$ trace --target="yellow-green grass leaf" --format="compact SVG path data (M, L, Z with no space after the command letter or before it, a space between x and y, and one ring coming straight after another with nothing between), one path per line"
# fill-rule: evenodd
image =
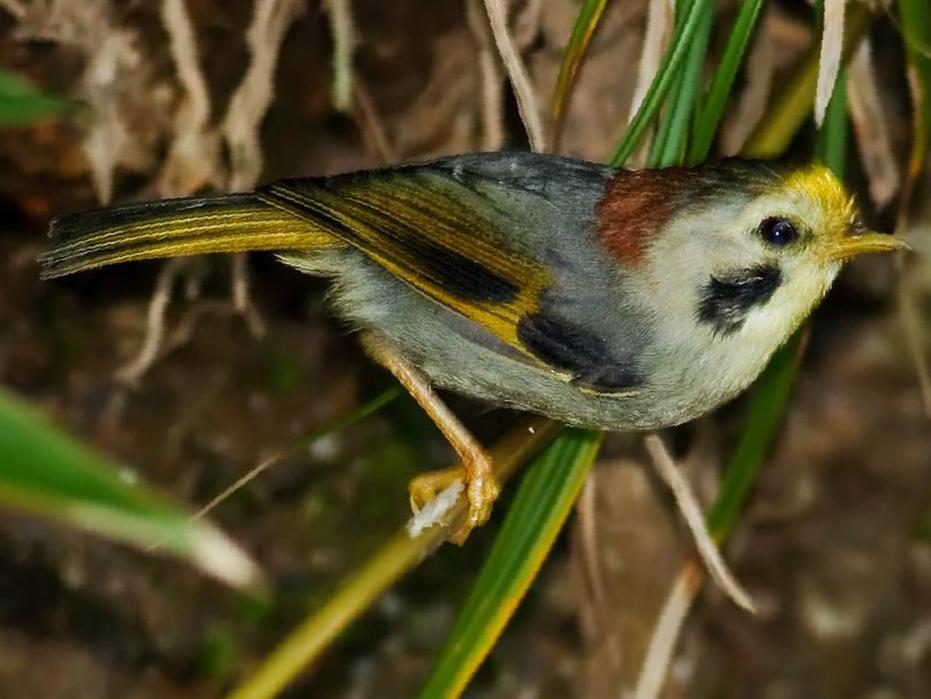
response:
M660 127L652 145L648 159L649 167L667 167L672 165L681 164L698 95L712 26L714 19L714 5L707 5L702 10L683 66L669 95L667 111L660 123ZM681 6L686 7L688 3L682 1Z
M743 0L720 62L714 74L707 96L702 104L695 122L693 137L689 150L688 164L693 165L700 163L708 157L713 140L722 116L736 76L743 59L762 7L762 0Z
M610 164L616 167L624 163L636 149L652 120L657 114L673 84L688 54L694 38L699 30L708 6L713 6L712 0L694 0L681 23L677 23L677 27L669 48L637 112L610 160Z
M204 572L232 585L255 588L260 582L260 572L248 555L209 522L193 520L185 507L175 505L136 482L128 470L122 469L49 424L24 402L0 388L0 506L59 520L111 538L142 547L157 544L174 554L190 561Z
M812 112L818 75L818 50L810 52L790 77L778 97L770 103L766 116L754 130L745 144L742 155L751 158L771 158L779 156L785 151L794 135ZM859 3L853 3L846 13L843 59L848 59L869 27L873 19L873 11Z
M746 427L735 450L724 471L721 488L708 516L708 526L713 537L720 542L726 538L736 521L782 420L788 402L801 353L801 333L797 333L785 346L775 353L767 368L756 383L747 413L748 417Z
M593 35L599 24L608 0L584 0L577 17L568 43L563 53L552 103L552 111L554 135L553 142L553 149L558 150L564 121L577 75Z
M573 506L598 451L602 436L600 432L569 428L534 463L524 476L499 534L443 648L430 676L420 695L420 699L446 699L459 696L497 639L537 574Z
M412 538L406 526L395 533L370 557L349 574L337 587L337 592L316 609L266 657L254 672L228 695L226 699L269 699L277 694L306 667L321 656L334 641L398 580L424 560L427 555L444 542L451 527L465 515L465 501L461 498L444 517L442 526L431 526ZM555 437L561 428L557 423L540 417L521 422L496 442L489 451L497 478L504 483L522 465Z
M841 179L845 170L848 135L847 100L847 70L842 67L838 73L832 96L826 109L823 123L818 135L817 150L819 160L833 171Z
M25 126L60 116L74 107L74 103L62 98L49 95L39 90L19 75L6 71L0 70L0 127Z

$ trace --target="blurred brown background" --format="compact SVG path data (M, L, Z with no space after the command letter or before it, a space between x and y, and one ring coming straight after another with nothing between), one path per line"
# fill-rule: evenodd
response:
M325 285L258 255L250 259L248 304L235 304L236 273L226 259L202 259L171 270L174 290L155 351L143 361L152 291L169 277L162 263L133 265L40 284L35 262L49 217L99 203L221 190L250 179L337 172L441 154L528 145L477 3L352 0L354 103L343 113L333 106L333 4L282 2L259 40L274 59L273 95L265 115L254 92L232 117L228 108L250 63L251 0L187 0L203 81L178 71L163 3L143 0L0 1L0 65L90 107L76 119L0 133L0 381L44 408L77 435L134 467L147 480L193 504L202 504L256 463L390 384L325 308ZM762 609L754 619L708 589L683 631L665 697L886 698L927 697L931 673L931 448L929 424L894 303L900 283L906 283L927 322L928 265L914 260L904 281L887 258L854 264L815 316L804 362L779 439L727 555ZM215 519L259 558L281 592L273 605L251 603L178 565L30 519L0 514L0 695L6 699L201 698L220 696L406 516L405 482L418 470L445 464L448 449L413 404L406 400L282 463L221 506ZM622 697L635 681L653 625L689 542L668 496L649 471L638 437L611 436L584 501L588 534L574 523L470 691L476 697ZM417 691L495 532L491 526L461 549L446 546L385 599L284 696L291 697L408 697ZM581 74L563 139L564 151L599 161L608 157L626 124L643 44L646 1L611 2ZM883 123L860 120L850 146L851 180L880 224L890 224L896 167L909 145L900 58L876 49L872 63ZM810 9L804 2L770 2L718 146L720 154L735 152L786 70L813 41ZM525 0L511 4L511 24L542 100L548 100L578 5L574 0ZM718 472L740 434L745 398L668 436L703 496L713 496ZM453 401L486 440L498 433L502 412ZM235 153L230 144L248 144L252 108L261 124L254 154ZM718 53L734 7L724 2L711 50ZM884 20L873 31L873 46L894 45L895 26ZM916 247L930 249L927 218L917 217ZM792 144L798 154L811 153L812 126Z

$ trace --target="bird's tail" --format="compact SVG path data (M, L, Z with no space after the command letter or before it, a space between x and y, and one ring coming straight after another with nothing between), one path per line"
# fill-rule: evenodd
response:
M41 277L48 279L98 267L127 261L211 253L226 253L263 250L276 251L312 250L342 245L338 240L313 223L266 204L250 193L202 198L176 199L106 208L68 215L56 219L51 223L49 234L54 241L51 249L40 257Z

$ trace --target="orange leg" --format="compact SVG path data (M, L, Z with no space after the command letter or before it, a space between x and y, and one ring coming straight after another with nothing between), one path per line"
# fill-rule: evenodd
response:
M462 466L427 473L413 479L409 485L412 509L416 511L456 480L461 480L464 484L469 502L468 517L461 527L449 538L456 543L463 543L471 530L487 521L494 501L499 493L500 487L494 475L490 458L472 434L468 431L434 391L428 379L399 355L387 342L372 334L366 334L362 336L362 345L372 358L393 374L396 378L428 415L454 449L462 462Z

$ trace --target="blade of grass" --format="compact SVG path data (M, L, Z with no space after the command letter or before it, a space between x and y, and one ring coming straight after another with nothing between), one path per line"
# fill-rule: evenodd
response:
M710 0L694 0L687 14L676 32L660 67L644 98L642 103L610 161L611 165L617 167L626 161L634 151L645 133L647 128L661 106L664 99L673 85L674 80L687 56L693 39L701 24L702 19L708 5L714 5Z
M40 91L19 75L0 69L0 127L25 126L60 116L75 107L72 102Z
M783 417L788 401L801 354L801 334L797 333L786 345L774 354L767 368L757 382L747 413L746 427L725 469L720 490L708 515L708 525L713 536L719 543L724 541L737 520Z
M552 148L555 153L559 151L564 122L579 69L588 49L592 37L598 26L608 0L585 0L576 19L569 41L563 54L551 107L553 122L553 131Z
M752 158L770 158L778 156L785 151L794 135L811 113L814 101L814 93L817 82L819 53L815 50L810 52L779 92L779 99L772 102L766 116L751 134L744 147L742 156ZM852 2L846 13L843 61L846 62L872 22L873 12L863 4Z
M819 160L833 171L838 177L842 177L845 170L848 135L847 101L846 68L842 67L838 72L832 96L826 109L824 123L818 134L817 151Z
M415 538L410 537L406 527L402 527L369 559L361 565L337 587L337 592L309 616L275 648L254 673L228 695L226 699L269 699L280 691L309 664L319 657L342 632L368 609L387 590L445 540L450 528L466 511L461 499L444 518L445 526L431 526ZM517 468L555 437L562 426L543 418L534 418L520 424L498 441L490 451L497 477L503 482L513 475Z
M363 404L298 440L287 448L264 460L213 498L196 513L196 517L203 517L234 493L268 469L286 457L299 451L309 448L312 444L329 435L340 431L376 412L402 394L402 387L395 385Z
M205 572L229 584L241 587L257 586L260 581L259 571L249 556L206 521L193 521L186 509L172 504L126 476L127 471L116 466L50 425L19 399L0 389L0 503L7 507L57 520L143 548L159 541L172 553L188 560Z
M698 113L695 123L687 164L694 165L703 161L708 157L713 139L723 114L725 106L757 21L763 3L762 0L743 0L720 62L713 77L709 91Z
M688 126L695 108L703 71L707 49L714 18L714 5L710 4L702 9L684 64L677 78L677 84L670 94L669 108L661 123L657 137L653 142L648 160L651 167L667 167L681 162L689 131Z
M570 512L599 449L602 432L569 428L535 462L525 475L502 528L476 582L473 586L427 682L419 695L420 699L457 698L492 647L537 574Z

